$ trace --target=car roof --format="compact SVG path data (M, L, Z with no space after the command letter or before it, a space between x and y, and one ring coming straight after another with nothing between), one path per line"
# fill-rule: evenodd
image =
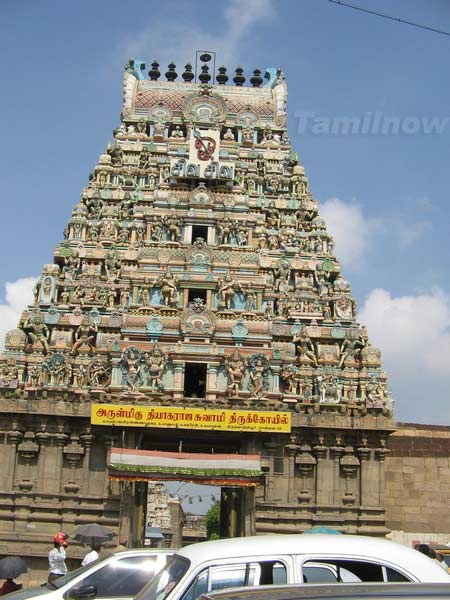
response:
M244 587L214 591L200 596L198 600L306 600L314 598L364 598L368 597L385 598L398 598L405 597L409 598L440 597L450 598L450 584L438 583L434 584L426 583L390 583L386 584L380 583L366 583L338 584L334 583L325 585L320 584L295 585Z
M316 534L312 535L294 534L275 534L238 538L232 538L192 544L181 549L176 553L187 558L193 563L200 564L206 560L211 561L227 558L237 558L247 556L276 556L294 554L308 554L313 560L315 555L322 558L328 554L332 556L339 555L342 559L356 557L379 561L387 565L391 564L401 567L425 581L446 580L445 573L440 565L416 550L386 539L355 535Z
M110 556L118 557L122 556L133 555L133 556L141 554L145 555L160 554L173 554L177 552L177 549L171 548L132 548L116 552L112 552ZM106 547L105 550L109 550Z

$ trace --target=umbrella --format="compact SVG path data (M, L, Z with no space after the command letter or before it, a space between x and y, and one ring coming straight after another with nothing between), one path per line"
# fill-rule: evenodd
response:
M97 523L92 523L78 526L73 535L74 539L84 544L93 545L100 545L110 540L114 537L115 533L111 530Z
M305 534L341 534L341 532L337 530L330 527L324 526L316 526L312 528L303 532Z
M26 562L20 557L16 556L10 556L0 560L0 579L13 579L24 573L28 571L28 566Z

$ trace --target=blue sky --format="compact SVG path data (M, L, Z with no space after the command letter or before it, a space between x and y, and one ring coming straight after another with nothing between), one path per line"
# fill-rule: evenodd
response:
M285 70L289 90L288 109L291 138L309 177L311 189L337 241L336 253L358 301L361 321L367 325L372 343L381 347L396 404L397 420L450 424L450 322L448 170L450 138L449 82L448 71L450 38L332 4L326 0L169 1L137 0L126 6L118 0L73 3L44 0L3 0L0 5L0 37L2 140L0 148L0 180L3 199L0 226L0 330L12 329L27 300L32 277L39 275L42 265L52 261L52 252L98 158L119 122L123 66L130 56L141 57L148 64L156 57L164 68L173 58L180 74L185 62L194 60L196 49L216 50L218 63L232 71L238 64L247 70L277 65ZM446 0L353 0L354 4L450 32L450 3ZM353 119L353 133L342 131L340 119ZM434 118L435 132L425 132Z

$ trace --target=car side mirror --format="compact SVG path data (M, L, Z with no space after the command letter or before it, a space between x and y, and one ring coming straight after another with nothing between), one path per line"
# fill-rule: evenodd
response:
M74 587L67 592L64 596L66 600L85 600L95 598L97 594L97 586L93 585Z

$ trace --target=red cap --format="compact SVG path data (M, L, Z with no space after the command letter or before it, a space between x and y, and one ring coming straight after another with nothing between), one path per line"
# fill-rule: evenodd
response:
M54 542L61 544L67 543L68 535L63 532L58 532L54 537Z

